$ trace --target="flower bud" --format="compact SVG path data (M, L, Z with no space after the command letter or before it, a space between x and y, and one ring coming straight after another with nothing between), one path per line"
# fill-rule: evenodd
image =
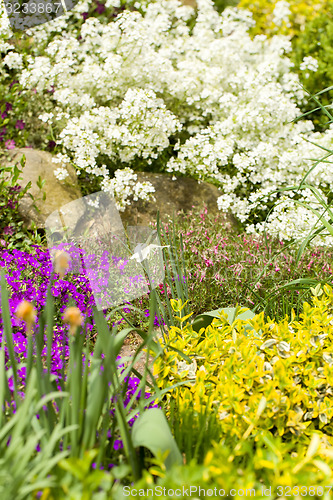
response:
M68 324L70 325L70 331L71 333L75 333L76 328L82 325L83 323L83 317L80 310L76 307L68 307L64 312L63 321Z
M60 278L63 278L67 272L69 267L70 257L68 253L63 250L58 250L55 254L54 261L53 266L54 264L54 271L59 274Z
M36 319L36 312L33 306L29 301L23 300L23 301L19 303L16 309L15 314L16 318L20 320L23 320L26 324L27 335L28 334L30 334L32 330L32 324L35 323Z

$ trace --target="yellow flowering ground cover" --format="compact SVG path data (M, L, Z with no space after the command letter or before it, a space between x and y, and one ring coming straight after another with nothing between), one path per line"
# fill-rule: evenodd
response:
M290 13L289 17L284 19L279 18L279 12L283 11L277 8L275 16L274 11L277 3L282 4L280 0L240 0L238 7L246 9L253 13L253 17L256 22L255 26L251 31L253 35L262 34L269 36L276 34L280 34L292 36L296 35L304 29L306 22L310 21L327 10L330 2L327 0L297 0L287 3Z
M333 428L331 422L333 411L332 391L333 379L333 290L326 284L322 290L319 284L313 291L312 303L304 303L303 312L297 321L294 314L278 322L259 314L248 320L236 319L230 324L225 313L197 333L188 322L190 315L184 316L184 304L179 300L173 300L172 305L180 325L171 327L165 339L160 342L165 354L155 360L154 369L157 384L161 388L180 383L168 396L167 403L169 421L175 435L187 434L192 450L184 453L184 465L167 471L157 466L151 467L144 477L129 490L128 498L144 495L154 484L154 477L159 476L156 486L163 499L171 498L170 491L187 487L195 498L203 498L212 494L240 499L250 495L262 498L319 498L327 500L332 497L333 471ZM195 454L199 442L204 443L199 454ZM245 310L239 308L238 315Z
M211 412L215 412L221 427L221 434L227 443L237 443L255 422L256 432L268 431L274 436L289 440L301 436L310 437L315 430L323 434L330 447L333 442L333 427L331 420L333 413L333 289L325 285L324 290L316 291L312 305L305 303L299 321L286 318L278 324L269 318L265 321L263 313L257 315L251 320L236 319L231 325L223 312L220 319L214 319L211 325L196 333L183 317L180 327L173 327L169 330L167 343L187 355L192 363L185 361L177 351L169 351L155 362L154 369L158 385L162 388L179 381L187 382L173 391L170 398L178 398L181 413L192 408L199 413L202 406L208 406ZM246 324L251 325L254 330L244 330ZM173 307L181 309L175 301Z

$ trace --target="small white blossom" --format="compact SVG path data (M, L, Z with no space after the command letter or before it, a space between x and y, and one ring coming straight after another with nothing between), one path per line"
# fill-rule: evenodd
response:
M69 175L67 169L63 167L60 167L54 171L54 174L58 180L62 181L63 180Z
M306 56L305 58L304 56L302 63L300 64L300 68L302 71L305 70L313 71L314 72L318 70L318 60L310 56Z
M290 8L290 4L286 1L285 0L281 0L277 2L276 1L275 7L273 11L273 23L277 26L281 26L283 22L285 22L287 27L291 26L289 19L289 17L291 14Z
M7 54L3 60L3 64L7 66L10 69L21 69L23 66L23 59L22 55L13 51L12 51Z
M52 114L54 113L44 113L40 115L39 116L38 118L45 123L46 123L52 120L54 115Z

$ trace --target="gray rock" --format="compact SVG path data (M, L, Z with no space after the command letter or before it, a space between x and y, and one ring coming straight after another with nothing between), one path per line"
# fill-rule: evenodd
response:
M183 177L172 180L172 176L165 174L138 172L138 176L137 180L141 182L148 181L154 186L155 190L154 196L156 201L146 201L140 200L131 203L121 215L124 224L133 225L147 225L151 222L156 221L157 212L159 211L161 220L165 220L180 211L188 212L194 208L202 208L205 204L209 213L216 214L220 213L217 204L217 200L221 193L217 187L203 181L199 182L191 178ZM237 221L230 215L226 216L227 220L234 225Z
M29 148L23 148L10 150L10 160L7 165L13 165L21 160L23 154L27 158L18 182L24 188L30 180L32 184L29 191L35 199L35 204L39 210L39 213L33 206L33 200L27 195L22 198L19 205L19 212L27 227L30 227L33 220L38 228L44 228L45 221L50 214L64 205L82 196L77 180L75 169L70 164L64 165L70 175L65 180L59 181L54 174L54 170L61 165L52 162L52 154L48 152L36 150ZM37 183L39 176L45 181L42 191L37 187ZM43 190L47 196L43 202L42 195Z
M25 196L20 202L19 209L20 214L27 227L31 227L32 220L39 228L44 228L46 219L55 211L74 200L78 200L70 217L73 228L84 218L85 211L84 206L79 200L82 196L74 167L69 164L64 165L70 175L65 180L59 181L54 174L54 170L60 165L52 162L52 153L28 148L9 150L10 160L5 164L12 165L20 162L23 154L27 158L18 182L24 187L31 180L32 185L29 191L33 196L39 212L33 207L33 201L29 196ZM216 214L220 213L217 206L217 199L221 194L217 187L205 182L199 182L191 178L183 177L172 180L172 175L144 172L137 172L137 180L142 182L148 181L155 187L154 200L148 201L139 200L131 203L124 212L120 213L123 224L134 226L139 225L148 226L150 222L155 222L158 210L161 220L165 221L181 210L186 213L195 208L202 208L205 204L209 213ZM39 176L45 181L43 189L47 198L43 201L41 192L36 184ZM234 225L237 221L229 214L226 218Z

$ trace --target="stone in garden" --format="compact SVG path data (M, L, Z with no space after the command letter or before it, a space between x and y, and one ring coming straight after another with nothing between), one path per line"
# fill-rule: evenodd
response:
M80 224L80 220L84 215L84 206L80 204L79 200L82 196L74 167L69 164L64 165L70 175L64 180L60 181L55 176L53 171L61 165L52 162L52 153L37 150L30 148L22 148L9 151L11 159L6 165L18 164L24 153L26 160L19 182L23 187L31 180L32 185L29 191L35 198L35 203L40 212L34 209L32 199L27 195L20 201L19 212L27 227L34 221L38 228L44 228L46 219L54 212L65 205L76 200L73 225ZM172 180L172 175L144 172L137 172L137 180L141 182L148 181L155 187L154 200L149 201L139 200L131 203L121 215L122 223L135 226L139 225L148 226L150 222L156 221L157 210L159 211L161 219L165 220L180 211L189 212L193 207L200 208L206 205L209 213L218 214L217 200L221 193L217 187L205 182L199 182L191 178L183 177ZM42 190L46 192L46 200L42 201L42 194L36 184L39 176L46 181ZM232 216L228 216L228 221L234 224L235 220Z
M137 172L137 180L140 182L148 181L155 187L155 201L151 200L147 201L141 200L134 202L121 214L123 222L132 225L143 225L147 226L150 222L156 221L157 210L162 220L172 216L182 209L185 213L191 211L193 207L202 208L205 204L209 213L216 214L220 213L217 204L217 199L223 193L215 186L204 181L199 182L191 178L181 177L172 180L172 175L156 173ZM235 226L236 221L233 217L228 215L226 219Z
M82 196L77 180L75 169L69 164L64 165L68 172L69 176L64 180L60 181L55 176L53 171L61 165L52 162L52 154L45 151L41 151L30 148L23 148L10 150L11 158L7 165L13 165L20 162L23 155L27 158L18 182L24 188L30 180L32 184L29 191L35 199L35 203L40 212L33 207L33 201L29 196L25 195L20 202L19 207L19 212L26 225L30 227L33 220L38 228L44 228L45 221L50 214L62 206ZM39 176L45 181L42 191L37 187L37 183ZM83 215L79 210L72 216L79 218ZM42 195L43 190L47 196L43 202ZM22 168L19 163L19 168Z
M181 0L182 2L182 4L190 6L194 8L197 8L197 4L196 0Z

